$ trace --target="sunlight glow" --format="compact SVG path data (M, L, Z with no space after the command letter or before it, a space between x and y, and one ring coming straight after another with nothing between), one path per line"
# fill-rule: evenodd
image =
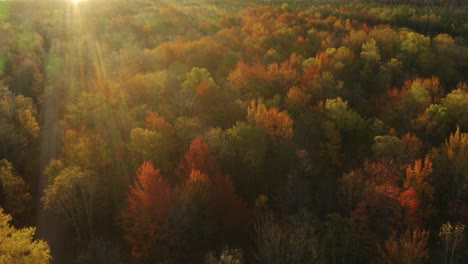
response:
M72 2L76 4L82 1L85 1L83 0L71 0Z

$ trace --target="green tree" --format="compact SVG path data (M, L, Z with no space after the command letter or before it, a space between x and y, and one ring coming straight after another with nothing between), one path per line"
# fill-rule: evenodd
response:
M430 53L430 38L418 33L410 32L402 37L401 47L402 55L402 60L408 68L419 69L422 65L419 64L424 57L424 55ZM432 62L425 62L433 65L425 65L428 66L434 66Z
M224 163L227 170L232 172L232 181L238 192L252 202L257 195L262 181L262 176L264 171L265 159L265 154L267 150L267 141L264 134L260 128L246 125L245 123L239 122L234 126L226 130L227 141L228 147L231 151L232 155L231 157L226 157L226 161Z
M375 92L377 83L375 80L375 76L379 73L381 58L379 48L378 48L374 39L371 39L362 45L362 50L360 54L362 67L361 74L361 79L365 86L364 88L369 92Z
M431 98L429 93L425 86L422 82L415 80L411 85L407 95L404 102L407 115L411 118L413 118L422 113L431 103Z
M172 166L171 157L172 149L174 148L174 144L165 137L164 137L163 133L141 128L136 128L131 131L130 138L130 146L132 150L137 156L137 161L141 162L145 160L150 160L153 162L165 172L167 172Z
M404 151L404 145L402 141L398 137L391 135L385 135L379 136L374 137L374 143L372 147L372 150L376 159L387 159L389 160L398 158L402 156Z
M440 77L443 81L451 83L455 80L459 79L459 74L456 69L463 64L463 58L466 59L466 55L464 56L459 46L457 46L453 37L447 34L438 34L432 41L437 60L436 71L436 75Z
M432 142L440 142L447 137L450 130L450 119L447 107L443 106L439 104L431 104L425 111L416 118L411 121L412 126L421 137L431 141Z
M452 126L457 125L464 131L468 130L468 115L465 113L468 113L468 92L464 90L460 89L456 89L449 93L446 98L442 100L442 105L447 108L447 111L450 117L450 122Z
M215 85L213 79L212 79L208 70L204 68L200 68L194 67L191 71L186 74L186 80L181 84L181 88L179 92L179 99L178 97L180 115L185 115L189 116L193 113L193 108L194 98L196 94L199 85L206 81L209 86Z
M335 99L326 99L324 107L324 112L327 117L329 122L332 122L340 137L343 152L337 152L338 155L344 155L346 163L342 164L345 166L349 165L350 160L346 158L348 155L352 155L356 158L356 153L360 154L366 150L366 147L372 139L372 135L374 132L372 131L368 121L348 106L348 102L339 97ZM333 134L327 135L332 130L332 126L325 121L324 126L329 131L325 131L326 135L325 136L331 139ZM339 138L333 136L336 142Z

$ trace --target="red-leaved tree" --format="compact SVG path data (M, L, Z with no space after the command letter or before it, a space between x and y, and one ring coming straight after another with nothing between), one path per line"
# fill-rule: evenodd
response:
M130 191L127 199L128 207L124 214L124 219L127 226L127 240L131 248L134 259L136 263L143 263L163 261L171 258L171 246L174 242L174 237L173 230L170 223L170 218L175 205L175 194L171 187L159 174L159 169L154 169L152 162L144 162L139 169L134 184L130 186Z

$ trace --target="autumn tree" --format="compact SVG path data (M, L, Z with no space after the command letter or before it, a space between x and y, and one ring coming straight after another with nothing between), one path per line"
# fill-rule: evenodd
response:
M205 126L209 126L226 128L235 123L235 120L240 120L244 112L240 105L234 102L230 101L228 95L222 89L211 82L205 80L199 84L196 90L193 100L193 112Z
M71 224L75 231L78 240L90 238L93 238L95 232L94 228L98 206L96 202L98 194L97 192L98 178L94 171L83 169L77 166L64 168L55 178L54 177L44 191L44 196L41 198L45 208L51 210L64 218Z
M423 142L417 137L409 133L408 133L403 136L402 141L404 148L403 158L405 162L411 162L418 159L422 157L423 151Z
M307 106L310 100L311 96L311 95L299 87L295 86L292 86L287 93L286 106L289 112L297 114L304 110Z
M128 206L123 215L125 223L128 227L126 237L132 251L132 255L136 263L144 262L165 261L172 257L172 248L175 234L170 223L175 204L175 193L167 182L161 177L159 169L154 169L152 162L144 162L140 167L138 171L134 182L130 187L130 191L127 198Z
M178 149L176 150L180 151L181 156L189 146L190 146L191 142L201 134L203 130L203 127L198 118L194 117L195 118L183 117L179 117L172 123L175 129L176 135L176 141L178 144Z
M296 85L299 78L299 75L296 68L300 61L300 59L294 52L289 59L279 64L275 63L266 66L266 65L259 63L251 65L241 61L229 75L227 79L227 87L234 92L238 94L241 99L246 100L251 100L255 98L260 97L267 99L271 98L276 94L284 95L291 86Z
M440 229L439 236L443 243L444 255L444 264L449 264L456 263L457 254L457 248L459 248L464 241L464 234L466 227L463 223L452 224L448 222L442 225Z
M178 233L187 234L182 236L183 241L179 241L183 249L188 250L196 257L211 247L220 244L224 241L235 241L242 240L246 233L246 229L249 221L249 209L243 200L237 196L235 190L227 177L222 175L212 155L209 147L202 138L195 138L191 144L189 149L182 160L177 170L180 186L178 189L177 204L178 209L175 216L176 227ZM204 226L206 227L195 232L190 228L193 226Z
M258 128L263 131L267 143L266 145L264 175L268 175L263 182L263 193L271 194L280 192L284 194L287 175L293 165L294 159L294 148L292 144L293 130L293 121L287 112L281 111L275 107L269 108L260 100L258 101L253 100L248 108L247 119L249 124Z
M8 160L14 164L27 179L31 170L36 170L35 165L36 161L34 157L37 154L40 131L40 127L38 121L38 114L33 99L22 95L15 95L6 87L0 82L0 118L2 121L2 125L0 129L0 157Z
M206 264L243 264L245 263L244 256L242 249L233 249L227 248L229 249L224 249L219 255L219 257L214 254L216 253L212 252L206 257Z
M381 253L382 261L385 263L402 263L406 264L419 263L427 263L430 258L429 250L427 246L429 237L429 232L424 230L409 230L405 231L406 232L399 236L397 234L393 233L389 239L384 243Z
M157 71L145 74L137 73L133 75L121 73L119 76L119 83L130 108L140 105L146 105L151 107L151 109L161 110L161 106L167 104L164 99L167 94L166 87L168 85L169 79L167 71ZM136 70L134 67L132 71Z
M286 112L282 111L280 112L277 108L273 108L267 109L264 103L260 99L259 101L253 100L248 109L247 119L250 125L254 125L258 127L263 130L266 135L272 140L281 142L289 140L293 135L293 121Z
M362 176L359 172L352 171L344 174L339 180L338 191L338 197L343 205L344 205L347 213L351 216L352 212L357 205L359 203L364 192L365 191L364 180Z
M211 155L211 152L209 147L204 141L201 137L197 137L191 142L189 149L185 154L182 160L177 169L178 177L183 180L190 175L193 170L199 171L211 177L215 174L219 172L219 170L214 159Z
M136 155L136 161L141 162L144 160L150 160L159 166L159 168L163 170L163 172L167 172L172 169L174 165L171 160L174 158L176 142L174 127L156 112L148 112L146 117L145 128L138 127L133 129L130 134L130 148Z
M411 121L412 126L415 131L421 138L425 139L430 142L441 142L449 135L451 123L450 118L447 107L443 106L439 104L431 104L425 111L416 118Z
M400 196L402 191L399 185L401 177L397 164L392 161L381 160L375 163L366 162L361 173L355 175L361 178L364 183L360 201L356 205L351 215L356 224L361 227L368 230L379 238L385 237L400 227L402 219L402 208L400 202Z
M428 157L424 160L418 160L414 162L414 167L408 166L406 170L406 177L404 183L404 188L407 190L414 190L415 197L416 203L420 202L422 204L419 206L416 204L410 205L410 214L415 214L416 217L420 218L420 221L425 221L429 220L434 213L433 203L434 197L433 199L434 188L430 182L431 177L433 169L432 168L432 163ZM423 226L423 223L419 223L419 227Z
M255 233L256 251L255 256L260 263L270 263L274 264L278 263L316 263L321 261L321 257L319 253L318 238L315 231L303 216L299 216L290 220L283 225L280 225L269 211L265 211L257 216L255 227Z
M31 196L28 191L28 187L24 180L19 176L15 172L11 163L4 159L0 161L0 203L1 207L5 208L6 212L16 217L22 215L27 209L31 200Z
M448 202L447 199L453 199L458 190L467 182L468 176L467 166L468 162L468 134L461 132L459 126L455 132L450 135L445 141L441 147L432 151L431 158L434 163L434 180L438 187L439 200L443 197L444 201Z
M31 263L46 264L51 262L52 260L50 249L48 243L42 240L36 240L33 238L36 230L32 227L26 227L21 229L17 229L9 224L12 218L9 214L5 214L2 208L0 206L0 263L4 264L11 263L15 263L22 264Z
M203 68L198 68L196 67L186 74L186 80L182 83L181 88L179 92L179 115L185 115L189 116L192 115L193 111L194 98L197 92L198 87L204 82L206 82L206 85L215 85L213 80L210 75L207 69Z

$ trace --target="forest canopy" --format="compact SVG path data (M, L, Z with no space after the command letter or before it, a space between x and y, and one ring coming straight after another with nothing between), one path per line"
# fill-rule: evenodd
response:
M55 0L0 2L0 263L354 263L468 263L468 21L468 3L455 0L432 1L412 0L363 1L353 0L314 1L144 0Z

